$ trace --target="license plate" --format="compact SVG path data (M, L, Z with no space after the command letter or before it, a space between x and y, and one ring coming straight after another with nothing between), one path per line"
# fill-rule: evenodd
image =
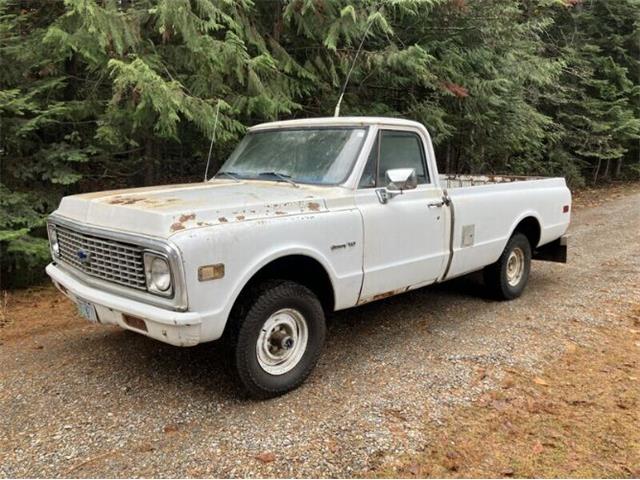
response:
M76 302L79 314L84 318L89 321L96 324L98 320L96 311L95 306L91 303L79 298L76 298Z

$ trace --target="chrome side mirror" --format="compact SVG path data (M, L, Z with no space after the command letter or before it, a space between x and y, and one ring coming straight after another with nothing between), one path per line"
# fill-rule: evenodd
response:
M418 184L415 169L412 168L388 169L385 174L387 184L387 188L380 188L375 191L381 204L384 204L397 195L402 194L404 190L411 190L416 188Z

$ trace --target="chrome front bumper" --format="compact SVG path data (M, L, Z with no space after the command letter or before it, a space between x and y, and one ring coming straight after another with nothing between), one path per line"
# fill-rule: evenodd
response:
M192 346L201 342L201 334L202 316L196 312L181 312L160 308L152 305L104 291L84 283L57 265L51 263L46 268L46 272L60 291L75 302L77 298L90 302L95 306L99 323L117 325L123 328L134 331L166 343L178 346Z

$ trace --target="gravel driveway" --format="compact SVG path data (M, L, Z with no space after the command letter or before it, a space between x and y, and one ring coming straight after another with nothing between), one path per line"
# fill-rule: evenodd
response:
M163 476L356 476L402 453L424 449L427 436L424 429L437 424L448 409L474 400L482 391L494 387L508 368L540 369L565 349L567 341L588 342L590 328L608 321L604 301L627 302L635 292L627 287L640 277L640 191L609 198L599 206L586 206L574 212L569 265L534 262L530 283L522 299L502 304L485 298L478 278L468 277L437 287L423 289L334 315L330 323L327 347L317 368L303 387L281 398L260 402L241 399L224 370L219 345L211 344L188 349L170 347L123 330L88 325L76 316L71 305L48 289L35 292L32 297L9 295L6 326L0 329L0 476ZM38 325L28 331L27 321Z

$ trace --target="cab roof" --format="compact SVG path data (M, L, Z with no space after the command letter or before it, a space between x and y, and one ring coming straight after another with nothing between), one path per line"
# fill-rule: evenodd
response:
M326 117L299 119L271 122L259 124L249 128L249 131L254 131L285 128L324 127L340 126L357 127L361 127L374 125L387 126L409 126L413 127L424 128L422 124L411 120L387 117L352 116L354 117Z

